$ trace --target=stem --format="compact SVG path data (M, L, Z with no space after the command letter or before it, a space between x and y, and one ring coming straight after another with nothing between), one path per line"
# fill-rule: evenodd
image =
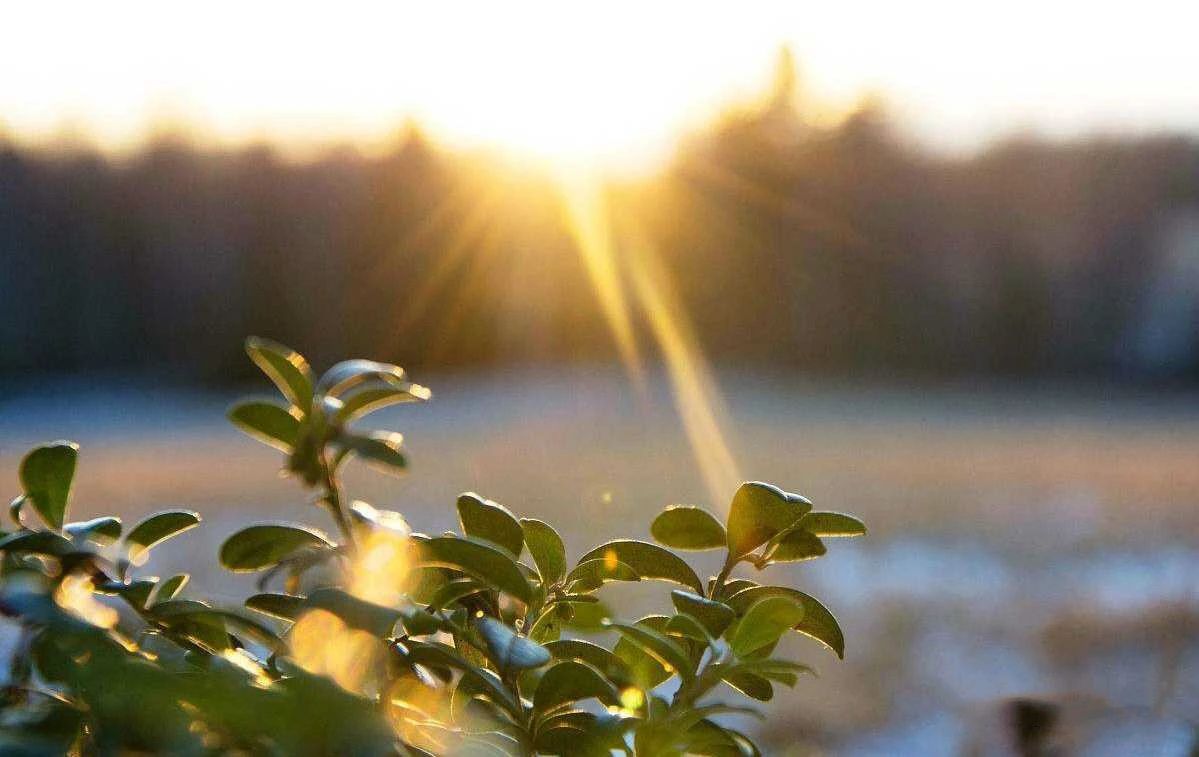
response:
M322 449L319 460L322 475L323 499L330 513L337 525L345 542L350 549L352 553L357 551L357 543L349 517L343 505L340 488L332 468L329 463L326 452Z
M739 561L738 559L729 554L720 572L717 576L713 584L709 598L715 598L720 595L732 569Z

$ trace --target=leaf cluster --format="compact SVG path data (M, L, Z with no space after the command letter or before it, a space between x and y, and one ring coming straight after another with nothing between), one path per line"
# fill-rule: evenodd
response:
M554 527L472 492L457 498L458 532L430 535L412 532L401 514L346 499L339 476L353 458L394 474L407 463L399 433L358 430L356 421L382 406L428 400L431 394L394 366L358 359L337 364L318 378L300 354L271 341L251 338L246 352L278 389L281 399L244 401L230 410L235 425L285 454L284 464L335 526L332 533L301 522L252 524L230 535L220 547L219 562L229 571L256 574L258 590L237 607L224 607L187 596L188 574L159 578L140 574L148 552L201 522L196 513L172 509L144 518L126 532L118 517L66 521L78 447L65 441L41 446L28 453L19 469L22 491L9 507L14 530L0 534L0 613L18 620L21 638L0 715L0 751L26 754L136 752L277 754L756 755L750 736L730 726L728 716L754 712L746 700L770 701L777 686L794 686L810 669L777 653L780 639L797 632L844 656L844 635L829 609L797 588L756 580L771 565L818 558L826 553L825 539L864 534L862 522L846 514L816 510L805 497L754 481L738 488L723 519L698 506L670 505L651 522L652 541L622 537L572 557ZM663 612L632 620L612 612L605 587L613 582L664 582ZM703 580L680 552L722 551L720 573ZM733 575L745 565L754 578Z

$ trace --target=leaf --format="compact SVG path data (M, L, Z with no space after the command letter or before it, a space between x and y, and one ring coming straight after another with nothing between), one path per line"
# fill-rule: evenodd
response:
M6 551L12 553L26 552L61 557L74 553L78 550L74 544L60 534L50 531L31 531L23 530L8 535L0 539L0 551Z
M682 648L667 636L652 627L647 618L634 624L630 624L609 620L608 627L621 635L623 640L627 641L651 657L664 668L667 673L677 673L684 681L688 681L694 677L690 661ZM669 619L654 620L652 625L658 625L664 628Z
M773 596L786 596L798 602L804 607L804 617L793 629L798 632L821 642L840 658L844 659L844 639L842 631L832 613L816 599L807 594L787 587L757 586L740 591L727 599L727 604L740 614L744 613L752 604L764 597Z
M338 396L358 386L371 382L379 382L394 388L407 389L409 385L405 378L404 370L397 366L364 359L354 359L337 363L320 378L315 391L320 395Z
M129 559L134 560L161 542L197 526L202 520L196 512L187 510L167 510L150 515L141 521L131 529L124 539Z
M349 507L350 514L359 522L368 525L373 528L385 530L406 536L410 534L411 530L405 518L398 512L378 509L366 502L359 500L354 500Z
M387 386L380 388L367 388L343 398L343 404L336 416L337 421L345 423L385 407L396 404L428 401L432 396L431 390L417 384L408 384L404 387Z
M338 617L350 627L361 630L381 638L390 636L393 628L402 615L399 611L358 598L340 589L332 587L322 587L311 591L304 604L306 609L319 609L327 611Z
M292 454L300 434L301 422L287 409L267 401L248 401L234 405L228 412L228 419L250 436L287 454Z
M520 520L524 540L537 567L543 583L547 585L557 584L564 576L566 569L566 554L564 544L558 532L545 522L534 519L525 518Z
M664 545L678 549L693 550L704 550L724 547L726 543L725 529L712 514L700 507L680 505L674 505L667 508L655 518L651 526L651 533L656 540Z
M506 592L527 603L532 599L532 589L523 573L512 558L493 546L463 538L451 537L435 537L419 543L422 564L431 566L454 568L490 586Z
M634 582L639 581L640 577L632 567L620 561L610 557L586 560L577 565L568 575L566 581L575 591L593 591L599 588L604 583L612 581L623 581Z
M68 535L77 540L91 540L100 543L111 543L119 538L122 530L122 524L119 518L108 516L104 516L81 522L68 523L64 526L64 530Z
M543 645L556 660L579 660L598 670L609 680L621 687L629 685L633 680L632 672L626 662L607 649L591 642L579 639L562 639L548 642Z
M765 597L757 601L747 609L730 642L731 649L739 656L743 656L771 643L777 642L780 637L801 622L805 613L803 605L790 597L779 595Z
M664 629L668 635L688 638L715 647L716 643L714 636L709 632L699 620L686 613L679 613L669 619Z
M472 578L459 578L445 583L437 589L427 603L428 607L434 611L445 607L463 598L488 590L488 587Z
M19 476L25 495L46 523L56 529L63 527L78 455L78 445L73 442L59 441L36 447L24 456L20 464Z
M614 559L629 565L641 578L658 579L676 582L694 589L696 593L702 594L703 590L701 582L690 566L674 553L651 543L635 540L615 540L599 546L582 556L580 563L593 559Z
M245 528L226 539L220 550L220 560L223 566L234 572L253 572L272 566L299 550L312 548L333 549L334 545L324 534L314 529L290 524L259 524Z
M382 472L394 474L402 472L407 466L407 460L402 450L403 436L396 432L376 431L367 435L345 434L338 438L346 448L351 450L366 462Z
M451 668L461 671L464 678L487 694L490 699L520 718L523 714L518 704L511 694L491 671L479 668L469 662L454 650L442 644L431 642L419 642L407 640L407 658L410 662L430 667Z
M491 660L502 673L540 667L551 660L550 654L544 647L518 634L502 622L490 617L476 619L474 625L483 639Z
M249 609L280 619L294 622L304 610L305 598L285 594L273 593L259 593L251 596L245 600L245 606Z
M190 578L188 574L177 574L158 583L151 595L147 600L147 604L153 606L159 602L174 599L188 582Z
M613 705L619 703L619 691L595 669L588 665L574 660L565 660L557 663L548 669L541 678L533 695L534 708L542 713L565 703L594 698L604 704Z
M157 582L156 578L134 580L128 583L113 581L107 581L97 585L96 589L101 593L119 596L127 602L136 610L140 612L145 609L156 586Z
M472 492L466 492L457 498L457 509L463 532L467 535L491 542L505 549L515 558L519 558L523 550L524 542L524 532L519 522L514 515L503 506Z
M722 676L722 680L745 695L756 700L765 702L773 699L773 687L770 681L753 673L737 670L733 670Z
M306 416L311 407L313 394L311 369L304 357L290 348L267 339L252 336L246 340L245 349L251 359L278 388L282 394Z
M736 614L733 609L723 603L681 590L672 590L671 595L672 602L678 612L687 614L697 619L713 637L718 637L725 631L735 618Z
M856 517L843 513L828 511L810 511L800 522L798 526L819 537L825 538L852 537L864 535L867 531L864 523Z
M826 554L827 550L820 538L800 527L796 527L782 533L776 544L769 547L759 567L769 563L778 563L795 562L818 558Z
M727 527L727 540L730 556L734 558L744 556L793 525L811 509L811 503L799 495L790 494L772 485L760 482L748 482L740 486L731 503Z

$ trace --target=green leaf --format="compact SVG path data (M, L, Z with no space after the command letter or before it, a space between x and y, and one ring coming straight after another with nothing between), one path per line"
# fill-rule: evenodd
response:
M615 540L599 546L582 556L580 563L594 559L614 559L629 565L641 578L656 579L676 582L693 589L697 594L702 594L703 588L699 578L688 564L672 552L651 543L635 540Z
M323 533L311 528L288 524L258 524L244 529L227 538L220 548L220 560L223 566L234 572L253 572L275 565L285 558L300 550L317 548L324 549L333 549L335 545Z
M474 624L486 646L489 658L502 673L539 667L547 663L551 659L550 654L544 647L518 634L502 622L490 617L484 617L476 620Z
M403 369L397 366L364 359L353 359L338 363L329 369L320 379L316 388L317 393L323 395L338 396L356 387L372 382L376 382L399 389L406 389L411 385L406 381Z
M197 512L186 510L167 510L150 515L133 527L126 536L124 540L130 561L135 560L144 553L163 541L195 527L202 521Z
M396 404L428 401L432 396L431 391L425 387L410 383L403 387L385 386L381 388L367 388L343 398L343 404L335 418L340 422L345 423L385 407Z
M259 593L251 596L245 600L245 606L249 609L280 619L294 622L304 610L305 604L305 598L285 594L273 593Z
M188 574L177 574L158 583L151 595L147 600L147 604L153 606L159 602L174 599L188 582L190 578Z
M25 495L46 523L55 529L62 528L65 517L78 455L78 445L72 442L60 441L36 447L24 456L20 464L19 476Z
M727 527L727 542L730 554L734 558L744 556L793 525L811 509L811 503L799 495L790 494L772 485L760 482L748 482L740 486L731 503Z
M773 697L773 687L770 681L753 673L736 670L732 670L722 677L724 681L737 690L749 697L762 702L770 701Z
M747 609L730 642L731 649L739 656L748 654L762 647L775 642L785 633L801 622L805 613L803 605L790 597L778 595L764 597L753 604Z
M681 590L672 590L671 595L672 602L678 612L687 614L699 620L710 634L715 637L719 637L728 627L736 617L734 610L723 603Z
M311 407L313 394L311 369L306 360L301 355L290 348L270 340L258 337L249 337L245 344L246 351L251 359L278 388L283 395L306 416Z
M399 611L358 598L340 589L332 587L321 587L311 592L304 603L307 609L322 609L335 615L352 628L365 631L380 638L387 638L401 616Z
M664 629L667 635L688 638L715 647L715 638L704 626L699 620L686 613L679 613L670 618Z
M366 502L359 500L354 500L349 507L350 514L357 522L367 525L372 528L385 530L406 536L412 532L405 518L399 513L394 511L378 509Z
M426 603L431 610L437 610L446 607L459 600L483 591L487 591L488 587L472 578L459 578L448 582L440 586Z
M819 537L825 538L846 537L854 537L864 535L867 531L864 523L855 517L847 514L829 511L810 511L800 522L798 526Z
M524 542L524 532L517 518L506 508L498 503L488 500L473 492L466 492L457 498L457 509L463 532L467 535L491 542L505 549L515 558L519 558L523 550Z
M356 454L365 462L386 473L395 474L403 472L407 465L407 460L402 450L403 436L396 432L376 431L367 435L345 434L338 438L342 444Z
M566 569L566 556L564 544L558 532L545 522L539 520L526 518L519 521L523 531L523 537L544 584L549 585L557 583L564 577Z
M571 570L566 580L567 584L575 591L593 591L599 588L604 583L612 581L623 581L634 582L639 581L640 577L632 567L618 560L608 557L604 558L585 560Z
M97 591L106 594L119 596L139 612L145 609L157 584L156 578L134 580L128 583L109 581L97 585Z
M541 678L533 695L534 708L541 714L565 703L594 698L605 704L611 705L619 703L619 691L594 668L584 663L572 660L566 660L557 663L548 669Z
M456 569L490 586L510 594L527 603L532 599L532 589L524 575L513 559L496 547L484 543L456 537L435 537L419 543L421 562L426 565Z
M68 535L77 540L89 540L101 543L111 543L120 537L122 529L122 524L119 518L108 516L91 519L87 521L70 523L64 525L64 530Z
M233 406L228 412L228 418L243 431L252 437L287 454L292 454L300 434L301 422L287 409L267 401L246 401Z
M430 612L420 608L406 607L401 610L402 620L406 633L412 636L419 636L430 635L443 629L444 624L442 620Z
M591 642L579 639L562 639L548 642L543 645L556 660L579 660L598 670L609 680L621 688L633 682L632 672L626 662L607 649Z
M655 660L667 674L677 673L684 681L690 681L694 676L689 658L682 648L666 635L651 626L656 625L663 629L670 619L659 616L653 621L648 623L649 617L634 624L612 621L607 624L609 628L620 634L623 640L628 642ZM621 656L618 649L617 654Z
M726 544L726 530L712 514L700 507L680 505L674 505L667 508L655 518L651 526L651 532L656 541L673 548L688 550L701 550L723 548Z
M775 596L789 597L804 607L804 617L793 629L798 632L821 642L840 658L844 659L844 636L835 618L829 610L817 600L809 595L787 587L757 586L740 591L728 598L725 602L741 615L751 606L764 597Z
M464 678L487 694L490 699L519 717L523 715L518 704L511 694L491 671L477 667L469 662L454 650L442 644L431 642L419 642L408 640L403 643L407 646L406 658L411 662L433 668L450 668L461 671Z
M820 538L800 527L796 527L782 533L778 539L777 543L769 547L761 564L776 563L797 562L817 558L826 554L827 550Z
M66 538L55 532L49 531L29 531L25 530L12 533L0 539L0 551L6 551L12 553L26 552L61 557L77 552L76 546Z

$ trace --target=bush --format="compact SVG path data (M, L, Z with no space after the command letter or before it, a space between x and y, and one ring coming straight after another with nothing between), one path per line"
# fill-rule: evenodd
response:
M194 511L171 510L153 514L126 531L116 516L71 523L66 519L78 445L62 441L34 448L20 465L22 491L9 508L17 530L3 535L0 611L16 621L18 639L3 700L0 747L5 754L119 753L386 754L754 755L758 748L722 716L753 710L711 699L722 683L753 700L769 701L776 685L793 686L808 667L773 655L781 636L796 630L843 656L843 634L821 602L795 589L732 576L742 562L758 570L824 555L823 537L857 536L865 529L853 516L815 510L806 498L760 482L744 483L734 495L725 522L698 506L668 506L650 525L654 543L631 539L609 540L571 561L555 528L470 492L456 501L462 534L425 535L411 532L401 515L345 498L338 475L352 457L392 473L406 465L399 433L358 431L353 422L384 405L428 400L429 390L408 381L399 367L363 360L343 361L316 380L303 356L267 340L249 339L247 353L281 391L285 402L251 401L233 407L229 416L242 430L286 454L286 466L337 524L336 538L310 526L291 523L254 524L233 534L220 547L220 563L230 571L258 574L258 591L234 609L183 596L188 574L159 579L138 574L147 553L201 521ZM630 621L613 616L599 595L608 582L644 580L670 582L669 612ZM704 582L677 551L724 550L720 573Z

